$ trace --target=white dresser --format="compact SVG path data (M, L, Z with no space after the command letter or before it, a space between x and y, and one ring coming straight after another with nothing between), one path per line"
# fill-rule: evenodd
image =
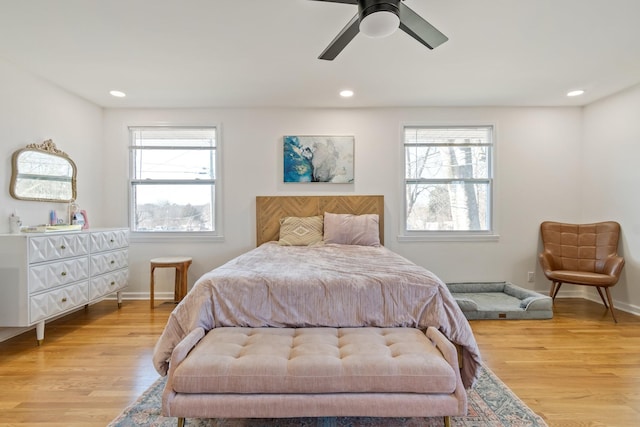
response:
M27 327L35 324L38 343L42 343L44 336L44 326L46 321L82 306L95 302L110 294L116 293L119 307L121 303L121 290L128 285L128 229L99 229L75 232L0 234L0 327Z

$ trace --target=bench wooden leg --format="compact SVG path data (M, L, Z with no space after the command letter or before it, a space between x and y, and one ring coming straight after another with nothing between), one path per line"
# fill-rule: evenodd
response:
M451 427L451 417L449 416L444 416L444 427Z
M183 417L179 417L177 421L177 426L180 427L184 427L185 423L185 418Z

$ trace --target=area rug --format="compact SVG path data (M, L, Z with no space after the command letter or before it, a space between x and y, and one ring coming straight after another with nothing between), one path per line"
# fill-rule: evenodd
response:
M543 419L526 406L497 376L486 367L482 367L476 386L468 392L468 415L463 417L452 417L452 426L461 427L547 427ZM423 418L384 418L362 417L322 417L318 418L254 419L187 419L185 425L189 427L443 427L443 417ZM160 378L131 405L122 412L108 427L129 427L133 426L174 427L178 424L176 418L168 418L161 416L161 397L166 378Z

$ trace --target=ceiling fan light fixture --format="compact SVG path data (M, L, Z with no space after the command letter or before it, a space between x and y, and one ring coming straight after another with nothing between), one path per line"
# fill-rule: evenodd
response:
M365 35L372 38L383 38L391 35L398 29L400 24L399 11L397 5L390 3L373 3L373 5L361 7L359 29Z

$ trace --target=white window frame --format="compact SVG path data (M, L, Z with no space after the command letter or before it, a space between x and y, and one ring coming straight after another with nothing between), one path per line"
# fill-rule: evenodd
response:
M402 199L400 216L400 230L398 237L398 242L425 241L499 241L499 235L497 229L497 218L495 206L496 180L497 125L493 123L481 122L483 123L428 123L405 123L401 125L400 134L400 157L402 164L401 191ZM406 148L405 137L405 130L409 128L441 128L445 129L466 128L476 128L479 127L486 127L491 129L491 141L489 161L489 193L487 210L489 229L485 230L407 230L407 195L406 190L408 183L406 177L406 163L405 152Z
M130 238L132 242L151 243L174 242L178 241L191 242L195 241L224 242L221 200L223 200L221 179L222 171L222 136L221 125L155 125L130 125L127 129L129 164L128 190L129 194L129 214ZM210 231L134 231L133 224L135 215L134 185L134 163L132 135L132 131L137 129L169 130L174 129L212 129L215 133L215 166L215 174L212 182L214 189L214 194L212 198L214 219L213 224L214 230ZM180 149L185 147L176 147Z

